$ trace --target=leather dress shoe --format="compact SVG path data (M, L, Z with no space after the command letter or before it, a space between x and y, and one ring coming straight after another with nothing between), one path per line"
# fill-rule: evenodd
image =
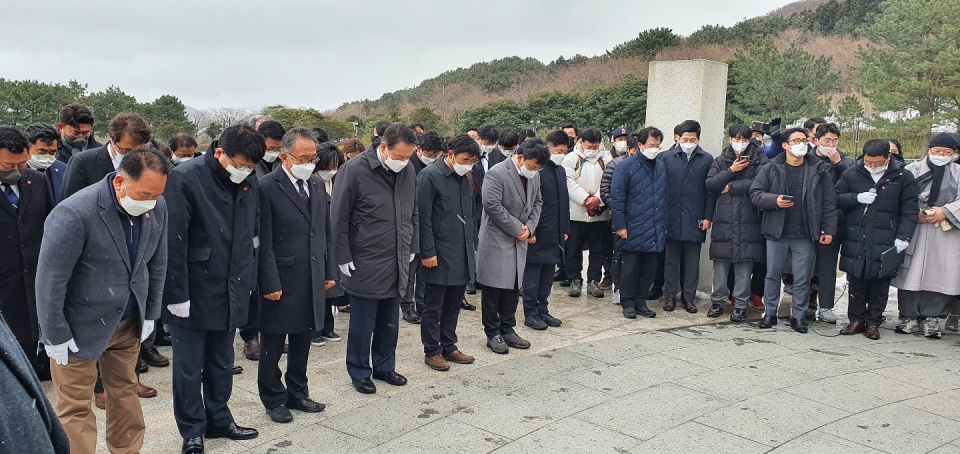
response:
M250 440L258 437L259 433L256 429L241 427L232 422L230 425L224 428L214 429L208 429L206 433L205 437L209 439L218 438L225 438L236 441L241 440Z
M460 308L463 310L474 311L478 308L476 306L469 303L467 301L464 297L460 304Z
M374 372L372 375L373 379L384 381L389 384L395 386L403 386L407 384L407 379L394 371L392 371L385 373L378 373Z
M249 360L254 361L259 361L261 351L261 347L259 339L255 338L245 342L243 348L243 353L245 357Z
M645 301L641 301L637 304L636 311L638 315L647 318L655 318L657 314L646 305Z
M136 373L141 374L145 373L149 371L149 365L144 361L142 357L138 357L137 362L137 368Z
M243 368L240 366L236 366L235 364L232 369L232 374L234 375L238 375L243 373Z
M359 380L353 380L353 385L358 392L364 394L374 394L376 391L376 387L370 378L364 378Z
M694 303L684 300L683 303L685 310L689 313L694 314L698 312L698 309Z
M156 389L146 386L142 384L138 383L137 388L137 394L139 398L153 398L158 394Z
M879 340L880 336L878 326L872 326L868 325L865 331L865 335L868 339L875 340Z
M466 287L465 292L467 294L474 295L478 292L474 283L468 283Z
M865 328L863 322L859 321L852 321L845 327L840 330L840 335L852 335L864 332Z
M105 393L95 393L95 406L100 409L105 409Z
M316 402L308 398L298 401L288 401L287 406L289 409L296 410L308 413L317 413L321 412L325 409L325 405L321 403Z
M663 307L664 311L671 312L675 310L676 306L676 298L668 298Z
M158 335L153 343L157 346L172 346L172 339L169 333L165 333L162 335Z
M627 319L635 319L637 318L637 314L635 308L629 307L624 307L622 310L623 313L623 317Z
M181 450L181 454L204 454L204 442L202 437L194 437L196 438L184 439Z
M402 311L402 316L403 320L409 323L414 324L420 324L422 320L421 315L417 314L415 310L412 306Z
M442 355L445 360L459 364L470 364L474 362L475 358L472 356L465 354L458 350Z
M270 418L274 422L283 424L293 422L293 417L286 405L281 405L273 409L266 409L266 413Z
M562 321L554 317L548 313L544 313L539 317L550 327L558 327L562 325Z
M143 361L147 364L152 367L168 367L170 363L169 364L169 359L164 356L154 347L148 349L142 350L140 356Z
M773 315L764 315L759 323L758 327L762 329L767 329L771 328L777 324L777 318L775 314Z
M531 346L530 342L523 339L515 333L508 333L502 335L503 340L510 348L523 349L527 349Z
M805 319L799 319L791 317L790 323L793 330L799 333L804 334L808 332L808 327L807 323Z

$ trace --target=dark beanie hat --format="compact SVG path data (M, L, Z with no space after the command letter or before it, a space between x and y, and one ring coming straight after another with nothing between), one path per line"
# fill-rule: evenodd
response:
M930 142L929 148L940 147L951 148L949 149L958 150L958 143L952 135L948 133L942 133L933 137Z

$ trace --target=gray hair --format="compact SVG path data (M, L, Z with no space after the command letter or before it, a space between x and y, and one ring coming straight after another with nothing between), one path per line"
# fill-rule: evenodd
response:
M261 115L256 115L251 117L247 122L248 126L253 127L251 128L257 129L259 123L266 121L272 120L271 116L259 114Z
M293 149L299 140L308 140L313 143L315 149L319 145L314 135L310 129L303 127L292 127L286 131L281 141L282 151L285 153L290 153Z

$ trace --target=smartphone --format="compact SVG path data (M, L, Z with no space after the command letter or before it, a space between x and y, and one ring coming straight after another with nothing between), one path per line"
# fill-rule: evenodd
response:
M789 195L785 195L783 196L784 200L788 201L793 202L794 198L794 197Z

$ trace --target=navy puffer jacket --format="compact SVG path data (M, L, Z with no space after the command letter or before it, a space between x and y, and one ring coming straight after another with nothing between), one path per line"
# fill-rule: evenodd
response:
M627 229L629 237L625 240L616 235L616 247L629 252L663 252L665 243L667 226L666 205L666 170L660 158L652 161L638 153L626 159L617 166L612 181L610 194L612 218L612 231Z

